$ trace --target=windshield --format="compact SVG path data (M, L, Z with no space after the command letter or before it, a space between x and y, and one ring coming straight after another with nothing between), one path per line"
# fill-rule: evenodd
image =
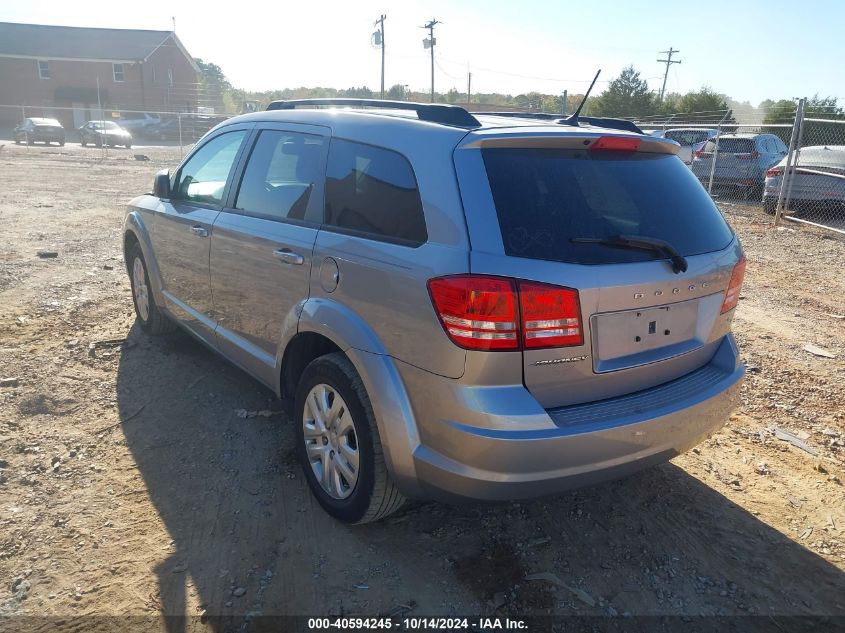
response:
M499 222L505 253L511 256L585 264L625 263L653 259L655 255L647 251L612 248L605 244L570 241L574 238L610 239L622 235L664 240L685 256L721 250L731 242L734 235L715 205L689 169L674 155L661 154L544 149L491 148L482 152Z
M92 128L99 130L120 130L119 126L115 123L110 121L103 122L92 122Z

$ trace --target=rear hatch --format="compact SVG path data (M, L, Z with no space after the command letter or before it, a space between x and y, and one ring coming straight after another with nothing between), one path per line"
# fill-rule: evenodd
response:
M533 348L524 343L522 357L524 384L545 408L551 408L621 395L671 381L708 363L729 328L733 310L723 310L724 296L741 253L738 241L710 197L675 154L677 146L659 139L596 133L575 136L509 135L501 131L468 139L454 152L472 246L471 273L535 281L577 291L578 321L562 320L569 334L580 331L567 345Z
M755 160L760 157L755 149L754 140L750 138L720 138L718 144L718 153L715 139L707 142L697 154L696 159L699 168L704 167L708 174L712 164L713 156L716 155L716 165L714 176L731 179L744 176L753 173L757 166Z

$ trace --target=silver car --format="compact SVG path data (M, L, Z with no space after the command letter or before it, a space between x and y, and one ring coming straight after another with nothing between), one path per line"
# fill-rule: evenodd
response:
M789 195L791 210L816 212L826 210L842 211L845 207L845 146L830 145L832 146L810 146L802 148L799 152ZM776 165L767 171L763 199L764 208L767 213L774 214L787 162L785 158Z
M730 329L746 265L738 239L694 176L676 156L677 143L617 129L499 116L475 117L453 106L367 101L371 109L342 109L349 99L273 103L269 111L238 116L212 129L174 171L157 174L153 192L130 201L124 229L124 249L138 322L151 335L180 327L293 403L299 456L311 490L326 512L346 522L372 522L398 509L406 498L511 500L547 495L617 477L672 458L719 430L736 404L744 369Z
M693 154L692 171L702 182L708 182L712 171L714 185L735 188L743 192L746 198L761 199L766 171L781 160L787 153L787 148L781 139L772 134L726 134L718 136L718 152L715 139L711 139L701 148ZM711 169L714 155L716 159L715 169Z

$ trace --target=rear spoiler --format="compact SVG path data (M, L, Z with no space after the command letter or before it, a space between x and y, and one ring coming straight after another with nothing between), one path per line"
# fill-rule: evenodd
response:
M540 112L493 112L474 112L473 115L519 118L523 118L548 121L558 124L572 125L574 121L559 114ZM627 131L639 134L644 134L643 130L631 121L623 119L613 118L582 116L578 116L577 123L585 123L593 126Z

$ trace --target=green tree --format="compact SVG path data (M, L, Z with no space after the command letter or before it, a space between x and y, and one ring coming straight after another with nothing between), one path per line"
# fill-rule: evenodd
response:
M231 97L232 86L220 67L213 63L206 63L200 58L193 58L200 70L199 83L197 94L197 106L213 108L217 112L223 112L227 110L227 102L234 107Z
M763 121L764 123L773 124L793 123L796 110L796 106L793 100L783 99L776 102L769 101Z
M606 90L590 101L589 113L597 116L620 117L640 117L652 114L657 110L657 101L655 96L650 90L646 81L640 77L640 73L632 65L623 70L621 74L610 82Z
M699 91L686 93L678 100L676 112L683 114L695 114L697 119L702 119L703 122L707 121L718 122L729 108L726 98L722 95L717 93L707 86L703 86Z

